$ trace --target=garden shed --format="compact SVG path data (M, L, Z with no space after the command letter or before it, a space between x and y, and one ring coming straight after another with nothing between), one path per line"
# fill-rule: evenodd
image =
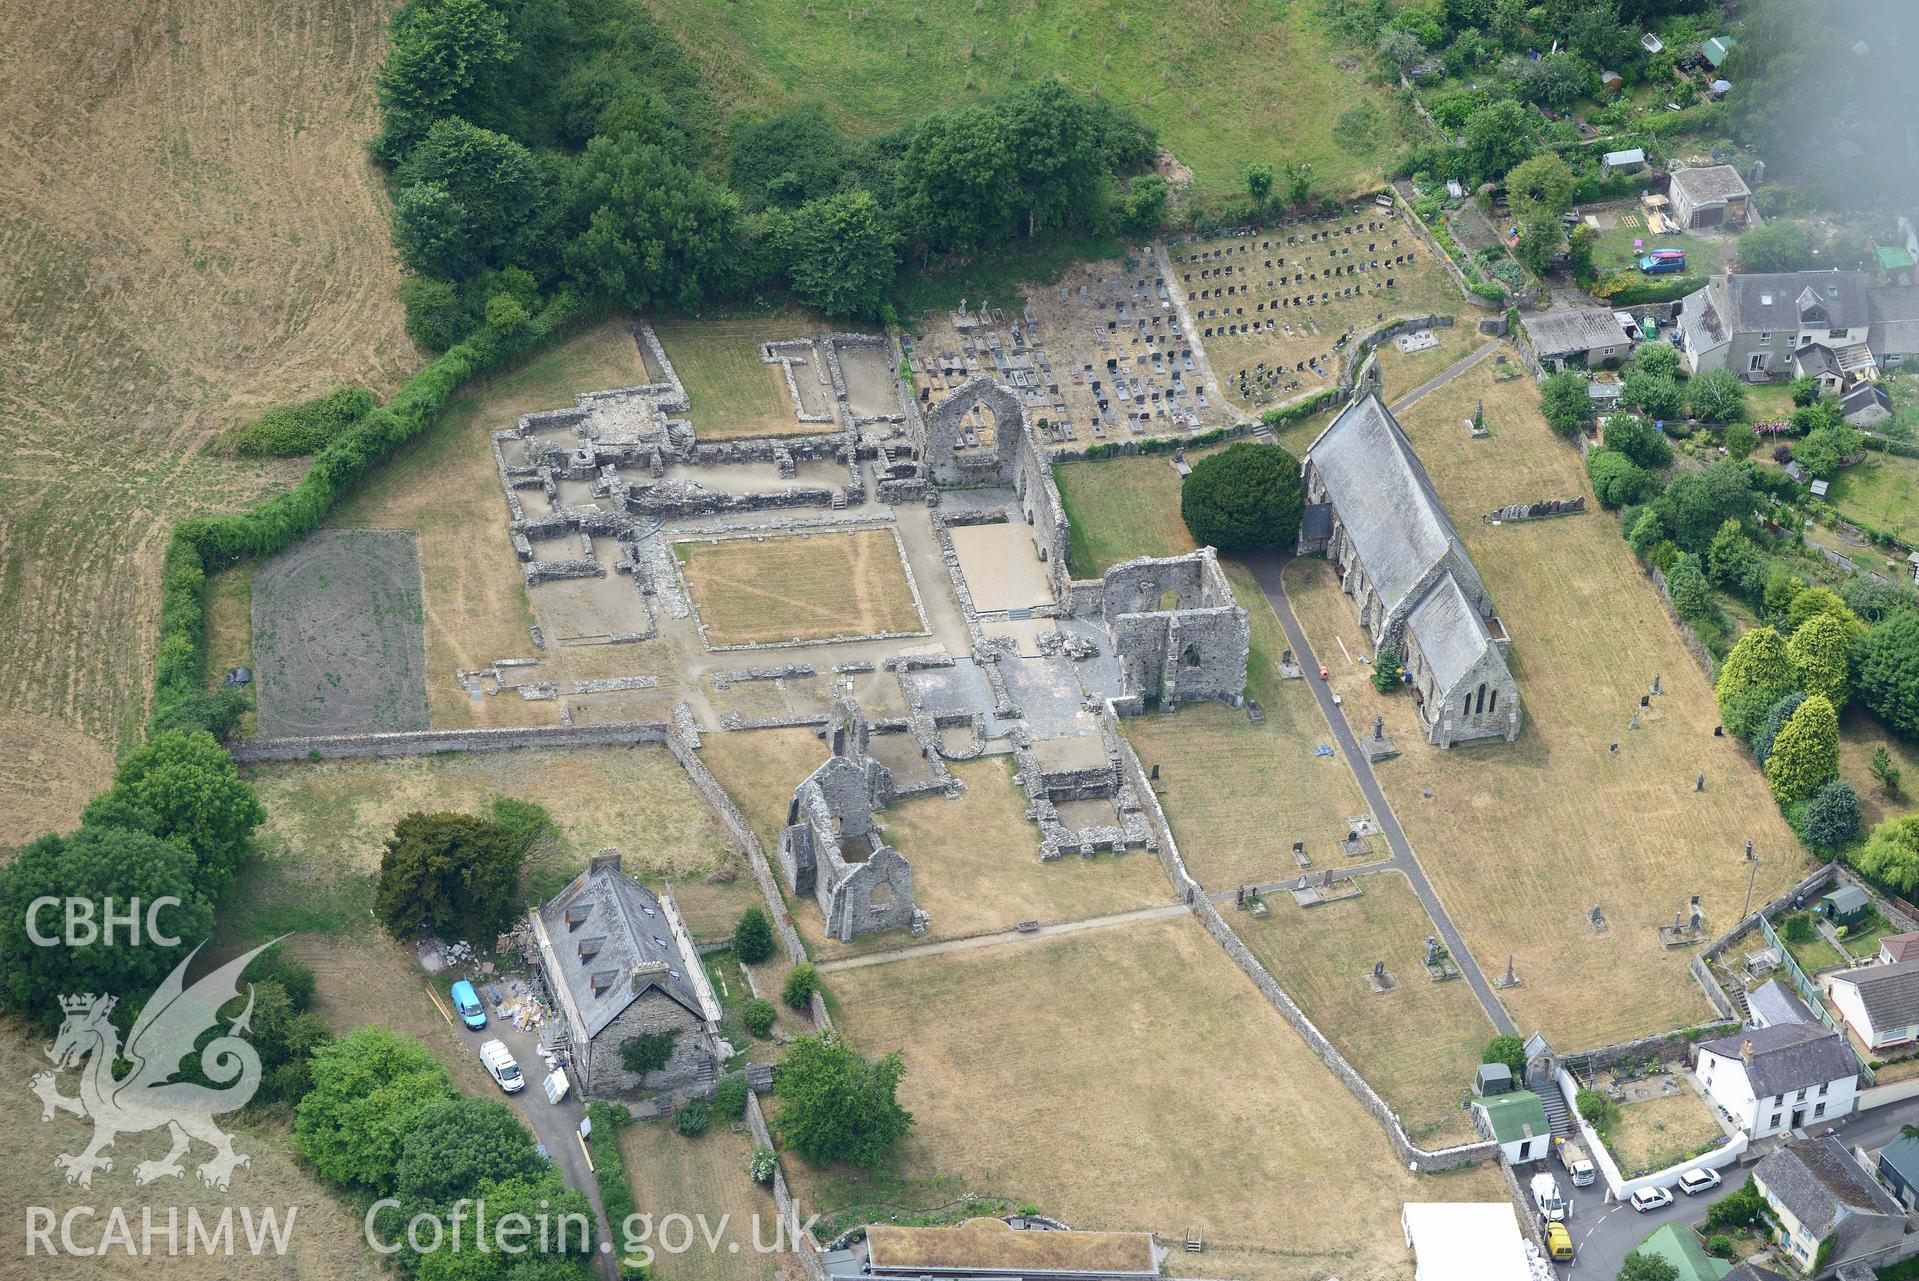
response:
M1848 885L1829 893L1816 904L1815 910L1829 919L1836 925L1852 925L1865 918L1872 909L1872 898L1860 887Z

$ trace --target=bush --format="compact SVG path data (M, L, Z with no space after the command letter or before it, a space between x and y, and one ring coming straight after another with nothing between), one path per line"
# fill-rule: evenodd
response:
M1593 411L1586 378L1573 371L1563 371L1548 376L1540 386L1540 409L1548 424L1562 436L1573 437L1591 420Z
M776 1017L776 1010L772 1002L753 997L741 1006L741 1019L747 1031L756 1037L763 1038L767 1037L771 1031Z
M732 1075L719 1082L712 1097L712 1110L725 1119L738 1120L744 1118L749 1088L744 1075Z
M771 1148L755 1147L749 1159L749 1174L755 1183L770 1184L778 1168L777 1155Z
M1602 1138L1606 1136L1617 1116L1617 1106L1601 1092L1589 1089L1580 1089L1575 1096L1575 1106L1579 1114Z
M321 397L296 405L277 408L239 429L232 438L232 447L235 453L252 456L295 456L315 452L361 420L375 407L372 394L361 387L343 386Z
M1305 501L1298 459L1280 447L1242 442L1200 460L1182 483L1181 516L1197 543L1227 552L1290 546L1296 540Z
M782 998L789 1007L800 1012L807 1012L810 1008L810 998L818 991L818 981L815 967L810 963L803 962L795 966L789 973L782 989Z
M1851 785L1842 779L1834 779L1821 786L1805 804L1794 827L1808 844L1823 850L1836 850L1852 843L1860 835L1861 813L1858 797Z
M1523 1040L1516 1035L1501 1035L1491 1039L1483 1050L1481 1062L1489 1064L1497 1063L1506 1065L1512 1072L1515 1080L1523 1079L1525 1070L1525 1054Z
M1708 1208L1705 1220L1710 1231L1725 1228L1753 1228L1760 1224L1766 1213L1766 1202L1750 1175L1738 1190L1723 1197Z
M708 1102L703 1099L693 1099L680 1106L674 1114L673 1123L677 1132L689 1139L703 1135L710 1126L711 1112Z
M1812 922L1808 913L1800 912L1784 917L1780 932L1782 937L1786 942L1803 944L1812 942L1816 935L1816 929Z
M1615 450L1602 448L1591 450L1587 456L1587 469L1599 501L1610 510L1638 503L1652 496L1658 487L1658 479L1651 473L1634 465L1630 458Z
M518 848L524 853L542 836L554 830L553 821L548 811L538 803L503 795L494 797L490 807L490 815L494 824L505 830Z
M1735 1257L1735 1250L1733 1241L1729 1236L1722 1234L1714 1234L1707 1240L1706 1247L1707 1253L1716 1257L1731 1259Z
M770 958L775 951L773 928L764 910L759 905L751 905L743 912L736 926L733 937L733 946L736 957L744 964L757 964Z

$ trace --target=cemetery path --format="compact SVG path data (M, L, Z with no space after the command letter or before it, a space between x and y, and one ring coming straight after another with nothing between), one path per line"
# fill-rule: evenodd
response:
M1082 931L1130 924L1185 914L1191 910L1186 904L1179 903L1042 926L1030 931L1010 930L947 940L823 961L816 966L818 972L824 974L942 954L980 949L1010 943L1043 939Z
M1225 394L1215 375L1204 346L1198 339L1200 329L1195 325L1189 309L1187 296L1162 241L1156 241L1152 247L1159 273L1166 281L1168 300L1173 308L1183 334L1190 338L1202 385L1215 404L1234 414L1242 422L1253 422L1253 417L1237 407Z
M1441 938L1497 1030L1503 1034L1517 1034L1518 1029L1470 952L1423 870L1395 814L1326 683L1309 676L1305 679L1340 749L1392 850L1392 864L1406 874L1421 902L1438 929ZM1267 553L1246 559L1287 636L1288 642L1306 672L1315 673L1320 664L1294 614L1284 588L1281 572L1291 556L1277 553ZM1484 354L1485 347L1468 361Z
M1403 412L1425 396L1443 386L1481 361L1490 353L1501 345L1502 339L1493 338L1438 375L1408 392L1389 407L1394 414Z

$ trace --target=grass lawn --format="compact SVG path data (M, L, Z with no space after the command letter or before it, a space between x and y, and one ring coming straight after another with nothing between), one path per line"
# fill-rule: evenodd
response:
M1681 249L1687 256L1686 274L1702 278L1723 271L1726 261L1732 256L1736 240L1731 237L1700 235L1653 235L1648 232L1638 210L1622 213L1622 222L1630 217L1632 224L1599 231L1594 244L1593 264L1602 277L1617 271L1629 271L1638 279L1637 263L1639 259L1657 249ZM1634 240L1642 244L1635 248Z
M1808 975L1839 967L1846 963L1846 957L1821 935L1815 931L1806 941L1794 941L1785 935L1786 922L1800 916L1812 921L1810 911L1783 917L1778 925L1781 938L1792 957Z
M1180 481L1168 455L1144 455L1079 462L1053 468L1070 525L1069 568L1073 578L1096 578L1113 566L1139 556L1177 556L1193 551L1196 545L1180 514ZM1188 451L1190 463L1216 449Z
M1844 951L1854 958L1870 959L1876 956L1880 947L1880 940L1889 935L1900 933L1900 929L1875 910L1869 919L1849 928L1841 940Z
M814 313L792 308L769 308L759 312L704 318L655 318L653 326L688 395L688 414L699 440L715 440L772 435L815 434L832 430L832 424L801 424L779 365L762 362L758 348L762 342L804 338L829 331L829 326ZM817 378L810 364L795 370L796 377Z
M756 1281L777 1271L772 1260L753 1251L753 1224L758 1215L763 1240L771 1237L771 1222L777 1213L770 1189L753 1182L747 1168L754 1145L749 1133L733 1131L731 1121L716 1115L707 1133L691 1140L675 1132L669 1120L643 1121L626 1126L619 1134L619 1146L637 1211L658 1221L668 1215L702 1216L719 1243L712 1249L696 1229L689 1250L671 1254L655 1242L657 1253L649 1274L663 1281ZM667 1244L678 1245L677 1229L664 1238Z
M152 679L162 556L172 524L186 516L239 509L296 481L305 462L236 459L216 445L225 430L275 405L355 383L388 395L420 364L394 293L402 277L388 238L384 179L364 151L375 124L375 77L391 3L349 0L319 10L292 1L183 0L157 10L91 4L10 6L0 58L7 139L34 156L0 178L0 414L10 426L0 447L0 574L8 618L0 662L0 847L73 826L85 801L109 782L116 752L138 741ZM111 55L102 56L99 32L115 31Z
M1469 1095L1473 1073L1494 1030L1465 981L1432 982L1423 967L1424 939L1436 930L1403 874L1396 871L1362 877L1364 896L1302 910L1285 892L1267 895L1270 916L1262 920L1234 912L1229 918L1236 931L1291 996L1399 1114L1410 1135L1425 1147L1469 1141L1476 1136L1460 1100ZM1376 995L1369 979L1374 962L1383 960L1397 987Z
M1783 382L1744 385L1750 421L1754 423L1765 423L1789 419L1795 408L1791 398L1789 383ZM1760 451L1760 456L1769 457L1772 445Z
M1446 369L1469 354L1486 339L1477 333L1470 316L1462 316L1460 325L1432 330L1440 346L1409 355L1401 353L1395 343L1389 340L1377 346L1377 360L1381 375L1383 396L1390 403Z
M909 582L897 539L891 529L867 529L844 533L826 533L765 539L743 538L675 544L673 551L680 561L710 647L890 633L909 634L925 631L926 625Z
M1684 651L1656 590L1636 567L1612 517L1602 513L1492 527L1478 517L1515 501L1590 493L1580 461L1540 420L1530 380L1495 383L1489 361L1420 401L1402 419L1513 638L1509 661L1524 701L1526 723L1518 740L1439 751L1424 745L1410 698L1374 692L1359 657L1371 649L1324 561L1301 560L1287 570L1293 604L1358 734L1380 713L1404 753L1377 773L1425 868L1482 966L1497 969L1511 952L1523 986L1502 994L1522 1027L1538 1027L1564 1051L1701 1021L1711 1010L1686 969L1689 954L1665 950L1654 933L1697 892L1714 933L1737 917L1747 889L1743 842L1753 840L1762 857L1754 901L1764 901L1801 875L1808 859L1779 814L1748 754L1732 740L1711 735L1719 717L1707 678ZM1474 441L1461 425L1482 398L1491 435ZM1632 731L1627 725L1656 674L1664 691ZM1590 905L1599 904L1611 928L1595 935L1585 917ZM1692 790L1701 771L1707 790Z
M1363 69L1340 66L1343 52L1319 30L1309 5L1275 5L1262 0L1215 0L1174 8L1133 0L1102 0L1095 5L1038 6L1019 0L982 0L978 5L928 5L884 0L858 7L809 7L782 0L744 0L717 10L702 0L646 0L646 9L689 48L705 79L729 107L768 109L821 101L843 126L859 134L889 131L917 117L1007 93L1048 75L1136 110L1180 161L1195 171L1197 189L1207 197L1245 196L1239 168L1250 159L1310 163L1315 189L1345 194L1373 184L1402 141L1396 110L1384 94L1368 85ZM1343 114L1364 104L1373 114L1357 149L1334 141L1334 127ZM1271 126L1288 121L1282 147Z
M322 1281L369 1281L393 1275L364 1245L360 1220L353 1207L318 1180L292 1152L289 1115L246 1112L218 1120L250 1163L235 1174L232 1194L208 1187L194 1175L192 1164L204 1159L208 1150L196 1142L182 1177L162 1179L141 1188L134 1178L138 1162L164 1158L170 1144L164 1129L122 1134L112 1149L113 1169L96 1173L91 1190L67 1183L54 1164L55 1155L79 1153L95 1129L89 1119L62 1114L42 1125L37 1106L13 1130L0 1183L0 1198L17 1207L47 1207L58 1220L76 1208L73 1241L98 1246L110 1206L122 1211L139 1241L142 1207L151 1207L154 1226L163 1230L170 1213L178 1213L179 1252L163 1262L116 1246L80 1264L28 1260L25 1236L11 1239L0 1255L0 1270L11 1276L83 1276L117 1281L150 1276L156 1266L179 1281L281 1281L290 1276ZM10 1020L0 1024L0 1069L21 1083L49 1066L43 1052L51 1037ZM282 1226L291 1225L286 1254L247 1252L240 1207L245 1205L256 1219L269 1208ZM204 1249L187 1253L188 1212L192 1209L211 1232L224 1212L232 1211L236 1249L229 1255ZM61 1082L62 1093L73 1093L75 1076L69 1072ZM156 1252L167 1249L163 1235L153 1238Z
M1912 813L1915 808L1915 795L1919 795L1919 746L1897 736L1865 708L1855 705L1848 709L1841 721L1841 774L1854 788L1860 799L1863 831L1869 833L1882 820ZM1874 750L1883 744L1901 771L1900 794L1887 796L1871 772L1870 764Z
M1909 539L1919 528L1919 459L1868 452L1861 462L1840 472L1831 482L1827 501L1846 517ZM1880 557L1868 547L1855 558L1869 565Z
M1184 916L1068 936L880 965L834 976L840 1028L867 1055L900 1048L907 1065L900 1101L914 1114L915 1126L877 1177L787 1163L806 1212L863 1195L868 1184L921 1187L944 1175L936 1199L898 1207L907 1214L967 1195L1000 1195L1033 1205L1080 1228L1150 1230L1175 1240L1194 1227L1206 1236L1209 1275L1292 1281L1335 1275L1372 1281L1404 1275L1408 1260L1396 1216L1405 1200L1495 1200L1501 1195L1498 1174L1485 1166L1437 1178L1416 1177L1397 1162L1379 1129L1194 920Z
M1689 1089L1682 1088L1679 1094L1621 1106L1606 1143L1625 1175L1660 1170L1695 1154L1701 1146L1724 1136L1704 1102Z
M556 720L554 705L528 702L511 695L473 700L454 678L456 670L477 670L501 658L533 655L529 629L533 622L521 569L508 538L506 510L490 445L490 432L510 428L522 413L571 405L577 392L636 384L646 379L645 367L624 320L609 320L551 346L516 368L478 380L458 395L436 422L387 461L327 519L329 528L413 529L417 534L422 573L430 719L435 726L543 724ZM570 658L557 647L542 654L541 678L556 679Z
M338 932L364 919L385 841L399 817L412 811L484 813L494 795L506 794L544 805L559 829L556 837L537 843L523 870L530 897L556 893L601 847L621 848L626 870L653 884L670 883L694 933L703 938L727 936L739 911L759 896L729 841L678 764L663 747L518 751L261 766L248 770L269 816L260 833L260 856L245 870L236 937L261 937L285 931Z

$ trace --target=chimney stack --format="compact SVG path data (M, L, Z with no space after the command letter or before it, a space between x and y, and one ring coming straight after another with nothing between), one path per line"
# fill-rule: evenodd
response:
M599 851L591 857L588 870L589 875L597 873L603 869L617 872L621 870L621 854L617 848L606 848Z
M1740 1055L1742 1060L1749 1069L1752 1065L1754 1058L1754 1045L1749 1039L1741 1044Z

